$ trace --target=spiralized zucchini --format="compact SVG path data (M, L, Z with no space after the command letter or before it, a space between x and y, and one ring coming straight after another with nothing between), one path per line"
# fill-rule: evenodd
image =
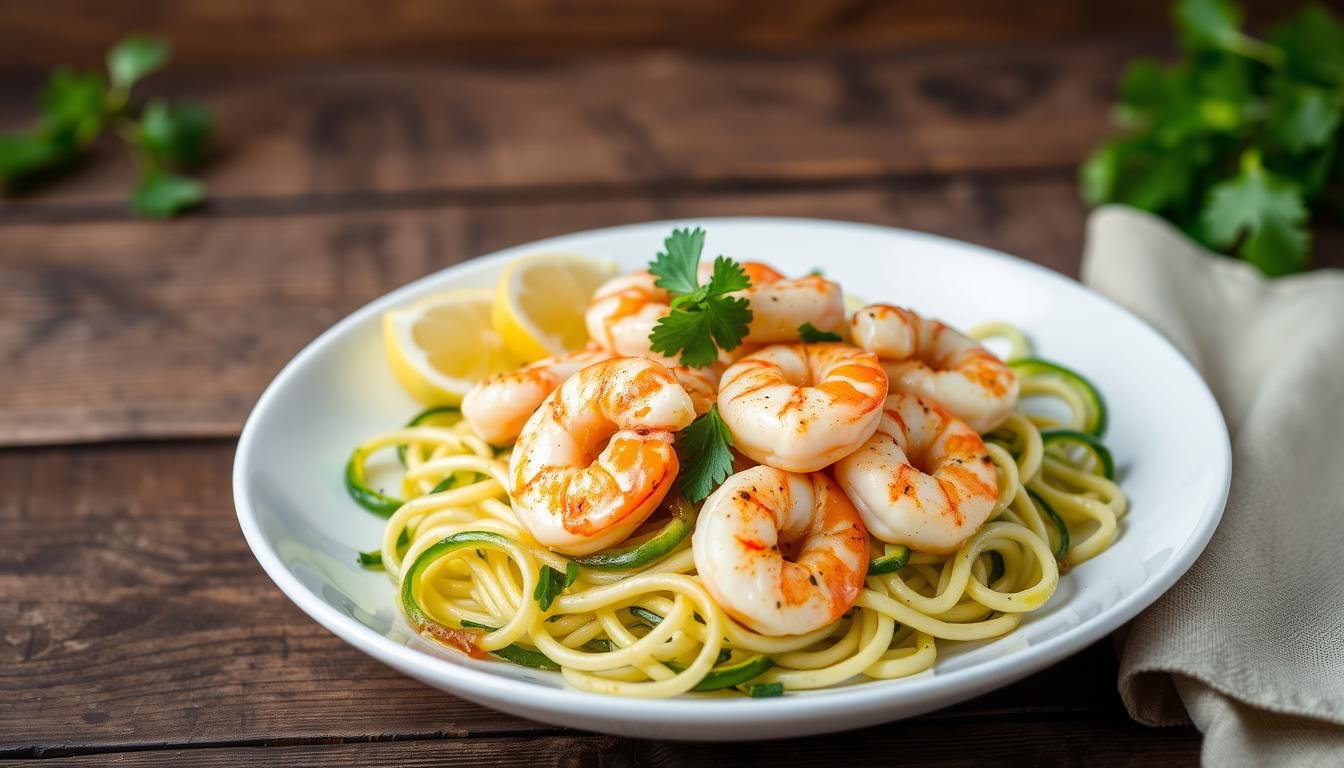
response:
M413 419L410 426L372 438L354 450L345 472L352 499L387 518L379 553L365 553L361 561L384 570L397 585L403 614L425 636L442 638L468 631L476 647L503 661L558 671L567 684L583 690L623 696L664 697L682 694L773 696L785 691L824 688L867 678L899 678L930 670L945 643L984 641L1005 635L1052 597L1063 571L1101 553L1117 536L1128 502L1115 481L1113 459L1100 440L1107 412L1096 388L1079 374L1031 355L1026 337L1010 325L993 323L972 334L1008 338L1025 395L1056 398L1072 415L1062 423L1019 410L985 439L1001 488L992 518L952 555L933 555L872 541L870 573L853 609L835 623L806 635L771 638L746 629L719 609L696 575L691 550L694 508L674 498L621 548L573 560L541 548L516 519L506 494L508 458L472 434L453 409L438 409ZM399 496L384 495L366 485L366 461L394 447L405 463ZM543 567L578 576L543 608L536 595Z

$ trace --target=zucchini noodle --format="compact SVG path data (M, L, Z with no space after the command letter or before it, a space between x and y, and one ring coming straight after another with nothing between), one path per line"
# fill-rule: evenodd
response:
M419 632L458 650L559 673L568 685L585 691L633 697L669 697L694 691L716 696L738 691L757 696L830 687L859 680L900 678L931 670L945 644L989 640L1009 633L1053 596L1062 573L1104 551L1118 535L1128 501L1112 476L1111 457L1099 440L1106 410L1095 388L1079 374L1032 356L1028 339L1010 324L996 323L972 331L973 338L1006 338L1025 402L1049 397L1069 415L1060 421L1022 407L984 438L999 479L999 495L991 518L952 555L934 555L870 540L872 561L865 585L851 610L834 623L806 635L773 637L756 633L729 617L714 601L696 574L691 547L695 508L673 498L620 548L570 560L537 544L515 516L506 490L509 449L495 449L474 435L452 407L431 408L403 428L373 438L356 447L346 468L346 484L356 502L387 518L379 550L360 554L361 563L382 567L398 588L403 613ZM373 455L394 448L404 465L398 498L367 487L365 462Z

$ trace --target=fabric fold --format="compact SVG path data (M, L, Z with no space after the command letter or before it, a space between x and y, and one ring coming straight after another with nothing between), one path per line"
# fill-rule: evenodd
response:
M1207 252L1160 218L1123 207L1107 206L1091 214L1083 266L1083 281L1136 313L1169 338L1203 374L1223 410L1233 445L1233 479L1224 518L1202 557L1168 593L1131 623L1122 644L1119 690L1131 716L1142 724L1163 725L1192 721L1206 734L1202 759L1209 765L1344 765L1344 463L1344 274L1330 269L1269 281L1248 265Z

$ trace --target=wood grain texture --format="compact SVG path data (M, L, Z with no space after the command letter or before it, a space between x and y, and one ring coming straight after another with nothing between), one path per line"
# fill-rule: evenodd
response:
M548 738L563 731L494 712L413 682L347 646L303 615L273 586L252 557L237 529L229 489L233 444L214 442L133 444L0 451L0 542L0 740L0 757L56 757L64 754L217 745L278 745L351 740L448 739L444 742L266 750L189 750L115 755L123 765L309 764L313 765L469 763L491 759L518 764L587 764L603 755L650 765L734 764L757 753L755 746L647 744L603 738ZM1158 754L1190 757L1190 732L1144 730L1125 721L1114 686L1115 662L1108 643L1101 643L1033 677L942 712L836 739L816 738L774 743L767 752L785 764L821 755L839 743L860 746L859 757L874 762L900 744L903 764L950 757L966 760L996 755L1006 740L1049 761L1077 759L1080 754L1121 755L1145 742ZM111 755L98 754L50 764L112 764Z
M66 0L57 6L15 1L0 3L0 28L7 32L0 54L0 68L45 69L59 63L98 65L104 49L129 31L147 31L175 41L178 65L190 68L244 68L318 60L387 57L444 59L468 56L504 56L543 52L585 55L595 51L649 46L764 50L891 47L909 48L1006 41L1042 42L1069 35L1170 35L1169 0L1069 0L1045 3L1006 3L995 0L652 0L458 0L450 4L425 0L315 0L162 3L151 0ZM1271 0L1249 0L1254 21L1278 17Z
M906 721L833 736L754 743L710 744L641 741L602 736L550 736L277 747L266 749L213 748L90 755L16 762L27 768L82 768L92 766L211 768L221 766L291 766L295 768L333 768L340 766L394 765L415 768L423 766L516 766L568 768L591 766L627 766L657 768L732 768L738 766L805 766L840 763L847 768L900 765L904 768L1022 764L1041 766L1194 766L1198 764L1199 734L1190 727L1156 730L1114 720L1079 719L1062 728L1058 722L1037 720L977 722L969 719L956 722Z
M302 196L304 206L414 201L428 195L440 203L549 190L550 196L753 185L776 183L829 183L904 175L1074 167L1110 128L1107 116L1123 62L1143 48L1111 43L871 55L723 55L664 52L437 66L321 67L253 75L200 75L149 83L145 94L189 95L213 107L219 128L216 157L203 173L212 201L207 214ZM84 167L19 197L0 201L0 224L50 211L54 202L79 215L124 216L134 169L126 149L108 139ZM32 119L33 78L0 78L0 128L21 128Z
M781 215L838 218L917 228L999 248L1068 273L1075 273L1081 247L1083 214L1071 177L1046 176L1040 179L956 178L822 190L635 197L609 200L342 212L268 217L189 217L169 223L126 221L0 226L0 338L0 444L14 445L137 438L234 436L265 384L300 347L350 311L393 288L435 270L500 247L587 228L661 218L725 215Z

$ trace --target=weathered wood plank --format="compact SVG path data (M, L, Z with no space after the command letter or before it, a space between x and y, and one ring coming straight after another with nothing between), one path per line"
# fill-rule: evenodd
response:
M350 310L420 275L503 246L590 227L677 216L781 214L850 219L923 229L1000 248L1072 273L1081 247L1083 213L1070 176L1049 176L1039 179L957 178L822 190L637 197L599 201L444 207L420 210L358 211L277 217L192 217L168 223L128 221L0 226L0 362L0 444L27 444L131 438L234 435L264 385L301 346Z
M545 186L567 188L851 179L920 173L1074 167L1109 129L1107 114L1124 60L1144 49L1112 42L897 54L750 55L653 52L595 57L425 66L338 66L253 74L181 76L147 84L146 94L188 95L210 104L219 118L219 156L203 173L214 202L295 196L364 202L367 193L472 192ZM82 206L95 212L122 214L134 174L128 152L110 139L86 166L13 201L0 201L0 222L52 203ZM0 128L25 126L31 119L34 79L0 79Z
M376 4L354 0L293 0L279 4L256 0L237 0L226 4L158 3L145 0L66 0L57 14L40 4L11 2L0 5L0 27L9 32L0 53L0 68L45 68L65 62L97 66L106 47L127 31L147 31L174 40L179 67L232 68L366 57L432 58L534 54L540 51L585 55L595 51L650 46L768 50L847 47L932 47L937 45L1013 41L1041 42L1077 35L1169 35L1170 28L1168 0L1077 0L1046 3L1004 3L993 0L945 0L941 2L857 2L847 0L647 0L636 4L614 0L459 0L449 8L432 0L385 0ZM1253 20L1279 16L1262 12L1274 6L1269 0L1250 0Z
M281 744L292 741L456 737L511 733L553 733L557 730L491 711L425 687L363 656L304 616L271 584L252 557L237 529L229 489L233 445L226 442L130 444L0 451L0 542L0 653L0 756L46 755L74 751L159 748L195 744ZM1114 687L1115 664L1109 644L1101 643L1029 679L902 727L932 742L935 732L962 733L967 739L1037 727L1038 740L1080 718L1133 744L1141 733L1126 724ZM975 728L996 719L1009 723L980 732ZM458 748L445 745L432 754L443 756Z
M497 738L250 748L206 748L89 755L16 762L15 766L59 768L90 766L179 766L186 768L286 765L301 768L379 765L416 766L552 766L570 768L585 766L639 766L712 768L744 765L797 766L828 764L838 759L848 768L866 766L979 766L987 764L1085 765L1097 768L1156 765L1197 766L1201 738L1193 728L1149 729L1122 721L1081 718L1072 720L960 721L954 723L917 721L890 724L843 734L762 742L718 744L654 742L589 735Z

